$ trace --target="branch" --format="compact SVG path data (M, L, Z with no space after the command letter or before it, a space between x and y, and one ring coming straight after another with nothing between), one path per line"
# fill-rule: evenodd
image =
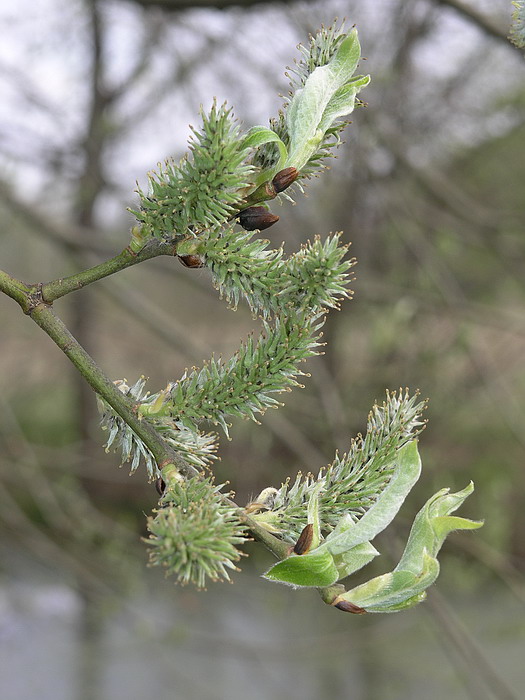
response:
M198 473L192 467L184 462L176 452L169 447L149 422L138 417L133 403L109 380L91 357L73 336L62 321L46 303L41 302L28 309L27 313L37 324L56 344L64 353L96 392L105 399L115 412L122 417L139 437L147 444L158 464L173 463L182 473L192 475Z
M15 300L32 319L55 343L65 354L90 385L132 429L147 446L154 456L159 467L172 463L183 474L190 477L198 476L200 472L189 464L174 450L170 448L151 424L145 419L138 417L134 403L118 389L116 385L109 380L91 357L73 336L62 321L48 304L43 302L35 303L30 288L3 271L0 271L0 290ZM249 516L233 501L227 501L238 510L239 519L249 528L255 538L266 546L277 558L281 559L288 555L288 545L272 535Z
M0 270L0 290L13 299L25 310L25 304L27 303L27 299L30 292L30 287L29 287L19 280L10 276L7 272Z
M49 304L61 297L71 292L76 291L96 281L139 263L161 255L175 255L177 246L173 240L168 241L151 238L138 254L134 252L128 246L122 252L110 259L92 267L64 278L59 278L53 281L41 285L42 302Z

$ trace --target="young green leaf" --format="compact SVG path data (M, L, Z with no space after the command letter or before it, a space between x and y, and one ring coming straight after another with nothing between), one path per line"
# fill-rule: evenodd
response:
M368 542L359 544L347 550L343 549L342 540L345 534L353 525L352 519L347 515L319 547L303 555L292 554L287 558L273 565L264 577L273 581L284 583L298 587L323 587L332 585L341 579L357 571L370 562L379 552Z
M286 110L286 122L290 140L288 159L284 167L293 166L299 170L304 167L321 145L328 130L337 118L348 114L353 110L357 93L369 83L369 76L351 79L360 58L360 46L355 28L340 42L333 56L327 64L316 68L306 80L303 87L297 90Z
M340 577L333 557L327 549L321 551L317 550L303 555L292 555L273 566L263 577L269 580L297 587L323 587L333 585Z
M345 552L334 555L334 560L339 572L339 580L343 579L359 570L369 563L372 559L379 555L378 551L369 541L358 545Z
M357 570L369 562L378 552L369 542L391 522L420 474L421 464L417 449L417 441L412 441L400 449L395 456L396 464L391 481L368 512L356 523L349 515L343 517L335 528L319 546L306 554L298 556L293 554L285 560L274 565L264 576L269 579L298 586L327 586ZM308 522L317 522L320 482L311 496L308 509Z
M430 499L416 516L403 556L393 571L373 579L339 596L337 600L344 600L363 608L368 612L394 612L411 607L422 601L425 596L424 592L436 579L439 573L439 566L437 555L447 535L454 530L479 528L484 523L449 515L460 506L473 490L472 483L463 490L454 494L449 494L448 489L441 490Z
M286 146L275 131L263 126L253 126L247 133L243 141L244 148L254 148L271 143L275 143L279 152L279 158L270 170L263 170L255 179L256 186L271 179L275 174L281 170L288 157L288 152Z
M418 479L421 471L421 462L417 448L417 441L413 440L398 451L395 457L396 462L391 480L374 504L345 536L344 541L347 549L361 543L374 539L393 519L410 491Z

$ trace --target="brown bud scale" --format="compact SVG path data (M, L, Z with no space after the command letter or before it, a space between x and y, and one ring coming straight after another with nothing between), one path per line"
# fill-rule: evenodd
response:
M364 609L348 601L344 600L340 600L340 601L334 604L335 607L343 611L348 612L354 614L365 614L368 612Z
M279 220L279 216L273 214L263 206L253 206L241 211L238 216L240 225L246 230L251 231L258 229L259 230L265 230L271 226Z
M191 268L201 268L205 266L201 258L197 255L179 255L178 257L181 263L185 266Z
M299 176L299 171L294 167L289 167L282 170L275 175L272 181L272 184L277 194L287 189Z
M293 552L298 555L302 555L307 553L310 549L312 544L313 538L313 524L307 524L303 529L293 549Z

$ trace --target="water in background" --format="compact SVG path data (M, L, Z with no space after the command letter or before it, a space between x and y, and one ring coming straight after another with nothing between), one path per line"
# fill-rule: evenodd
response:
M525 682L525 620L523 604L504 587L492 589L482 596L441 596L439 584L429 601L412 611L394 615L349 616L323 605L315 591L297 592L262 581L252 569L237 575L235 585L215 585L205 594L175 587L156 570L146 571L137 591L118 601L113 598L90 601L33 562L23 561L9 553L3 553L4 571L0 583L0 697L5 700L220 700L224 699L277 700L312 700L342 698L354 700L460 700L472 698L520 699Z

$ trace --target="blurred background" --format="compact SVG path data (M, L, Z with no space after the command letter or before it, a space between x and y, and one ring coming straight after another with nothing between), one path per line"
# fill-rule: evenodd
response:
M341 230L358 260L355 298L330 316L325 330L326 354L309 362L306 388L286 396L286 407L254 423L234 422L231 442L222 439L217 478L230 481L240 504L298 471L318 470L365 428L368 409L390 389L407 386L429 397L428 426L420 441L424 475L379 549L398 556L416 510L438 488L461 489L473 478L477 489L462 514L487 521L480 532L452 535L441 554L442 573L424 605L399 615L353 617L324 606L315 592L294 592L259 579L272 559L254 544L233 585L215 584L205 593L175 587L159 570L146 568L145 517L156 504L156 493L141 471L130 477L116 455L104 453L94 396L59 351L9 298L0 298L0 682L3 700L156 700L287 699L349 698L353 700L520 698L525 681L525 507L524 503L525 391L525 229L525 67L522 54L507 41L512 5L506 0L328 0L293 2L146 0L21 0L0 5L0 267L27 281L54 279L112 256L127 245L136 181L145 186L147 171L169 155L180 158L201 104L227 100L245 127L268 122L288 88L284 70L298 55L294 46L337 17L358 26L364 58L360 69L373 77L328 174L310 183L296 206L273 207L282 220L265 234L291 252L312 235ZM56 310L112 379L147 377L152 392L213 353L229 356L256 325L245 307L233 313L217 298L206 271L185 269L176 260L160 259L137 266L56 302ZM386 554L365 570L368 578L392 568Z

